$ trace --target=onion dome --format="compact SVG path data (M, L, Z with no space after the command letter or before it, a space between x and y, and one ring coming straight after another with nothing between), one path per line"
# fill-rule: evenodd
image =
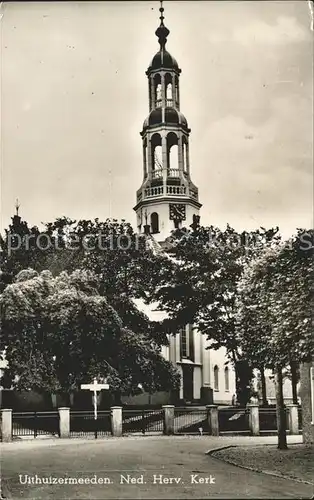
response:
M156 36L158 37L158 41L160 45L160 49L153 58L149 66L148 71L156 69L164 68L169 69L175 69L180 71L176 60L166 49L165 51L165 46L167 41L167 37L170 32L164 24L164 17L163 15L164 9L162 6L162 0L161 2L161 6L159 10L161 14L160 19L160 25L155 32Z
M164 122L163 119L163 108L159 108L152 110L146 119L143 124L143 130L149 127L162 124L175 125L180 125L187 129L188 125L187 121L185 117L181 112L174 108L170 107L166 107L164 110Z
M178 64L175 58L167 51L163 49L156 53L156 54L153 58L149 66L148 70L152 70L161 68L172 69L177 69L178 71L179 67Z

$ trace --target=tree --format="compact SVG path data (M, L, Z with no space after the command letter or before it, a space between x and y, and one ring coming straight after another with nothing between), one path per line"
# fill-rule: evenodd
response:
M266 250L248 266L241 280L239 287L237 330L237 338L245 354L256 363L261 362L267 367L273 369L275 373L276 401L278 432L278 448L283 449L287 448L282 386L282 371L288 364L308 361L312 358L314 351L312 328L313 289L312 278L314 269L313 254L313 231L298 230L297 234L293 240Z
M7 286L1 296L1 305L2 349L6 348L6 355L12 375L18 376L15 387L51 390L70 390L79 387L81 383L96 376L107 377L112 390L117 393L133 394L140 383L146 391L167 390L178 387L180 377L173 365L162 357L159 346L147 329L148 319L133 306L131 317L128 313L125 300L113 307L108 298L100 294L101 285L97 276L93 272L77 270L72 273L61 272L55 279L49 271L44 271L39 274L33 270L27 270L18 274L14 283Z
M200 332L207 336L210 348L217 349L224 347L230 360L236 368L237 392L237 400L245 405L250 396L250 381L253 375L252 368L243 357L236 334L236 311L237 285L248 262L266 246L277 243L280 239L278 235L278 228L267 230L263 228L249 233L245 232L239 233L228 225L225 231L215 227L204 227L196 225L190 230L179 230L174 232L166 250L171 259L166 262L161 272L151 277L149 300L154 300L160 302L160 308L166 311L169 315L168 326L174 332L187 323L193 323Z
M12 222L6 230L4 236L0 236L1 264L1 289L4 289L7 284L11 283L15 275L22 270L31 267L36 258L34 254L36 253L36 248L34 244L34 238L38 233L38 229L35 227L30 229L26 221L23 221L20 216L16 214L11 218Z

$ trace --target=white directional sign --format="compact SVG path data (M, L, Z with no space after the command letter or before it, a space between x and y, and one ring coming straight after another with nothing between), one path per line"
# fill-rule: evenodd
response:
M82 384L81 387L82 390L88 390L93 391L94 413L94 419L97 420L97 393L104 389L108 390L109 388L109 384L105 383L98 383L96 378L95 377L93 383L89 384Z

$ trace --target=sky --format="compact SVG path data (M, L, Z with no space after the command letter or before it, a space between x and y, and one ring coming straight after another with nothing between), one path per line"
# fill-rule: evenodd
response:
M20 203L20 215L32 226L63 216L78 219L124 218L135 225L136 191L142 183L142 146L139 132L148 113L148 84L145 72L159 45L154 33L159 23L159 2L146 0L121 2L2 2L1 10L1 230L9 224L17 197ZM239 230L278 226L287 238L298 227L313 227L313 36L308 1L169 1L164 2L165 25L171 30L166 48L177 60L182 71L180 79L181 108L191 128L190 145L191 178L199 188L202 224L225 227L227 223Z

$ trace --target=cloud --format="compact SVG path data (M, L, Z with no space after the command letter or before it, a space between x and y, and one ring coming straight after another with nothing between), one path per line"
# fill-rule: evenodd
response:
M252 23L244 28L234 30L233 39L238 42L244 44L256 43L271 44L282 44L302 42L308 39L308 34L304 27L298 24L296 19L291 17L279 17L275 25L270 25L263 22L258 22Z
M219 31L213 31L208 33L208 39L211 43L234 42L244 45L258 44L269 45L285 45L291 43L303 42L309 40L310 35L304 26L300 25L295 18L280 16L277 19L275 24L269 24L261 20L256 19L244 25L242 23L238 24L234 27L228 27L228 30L217 32Z

